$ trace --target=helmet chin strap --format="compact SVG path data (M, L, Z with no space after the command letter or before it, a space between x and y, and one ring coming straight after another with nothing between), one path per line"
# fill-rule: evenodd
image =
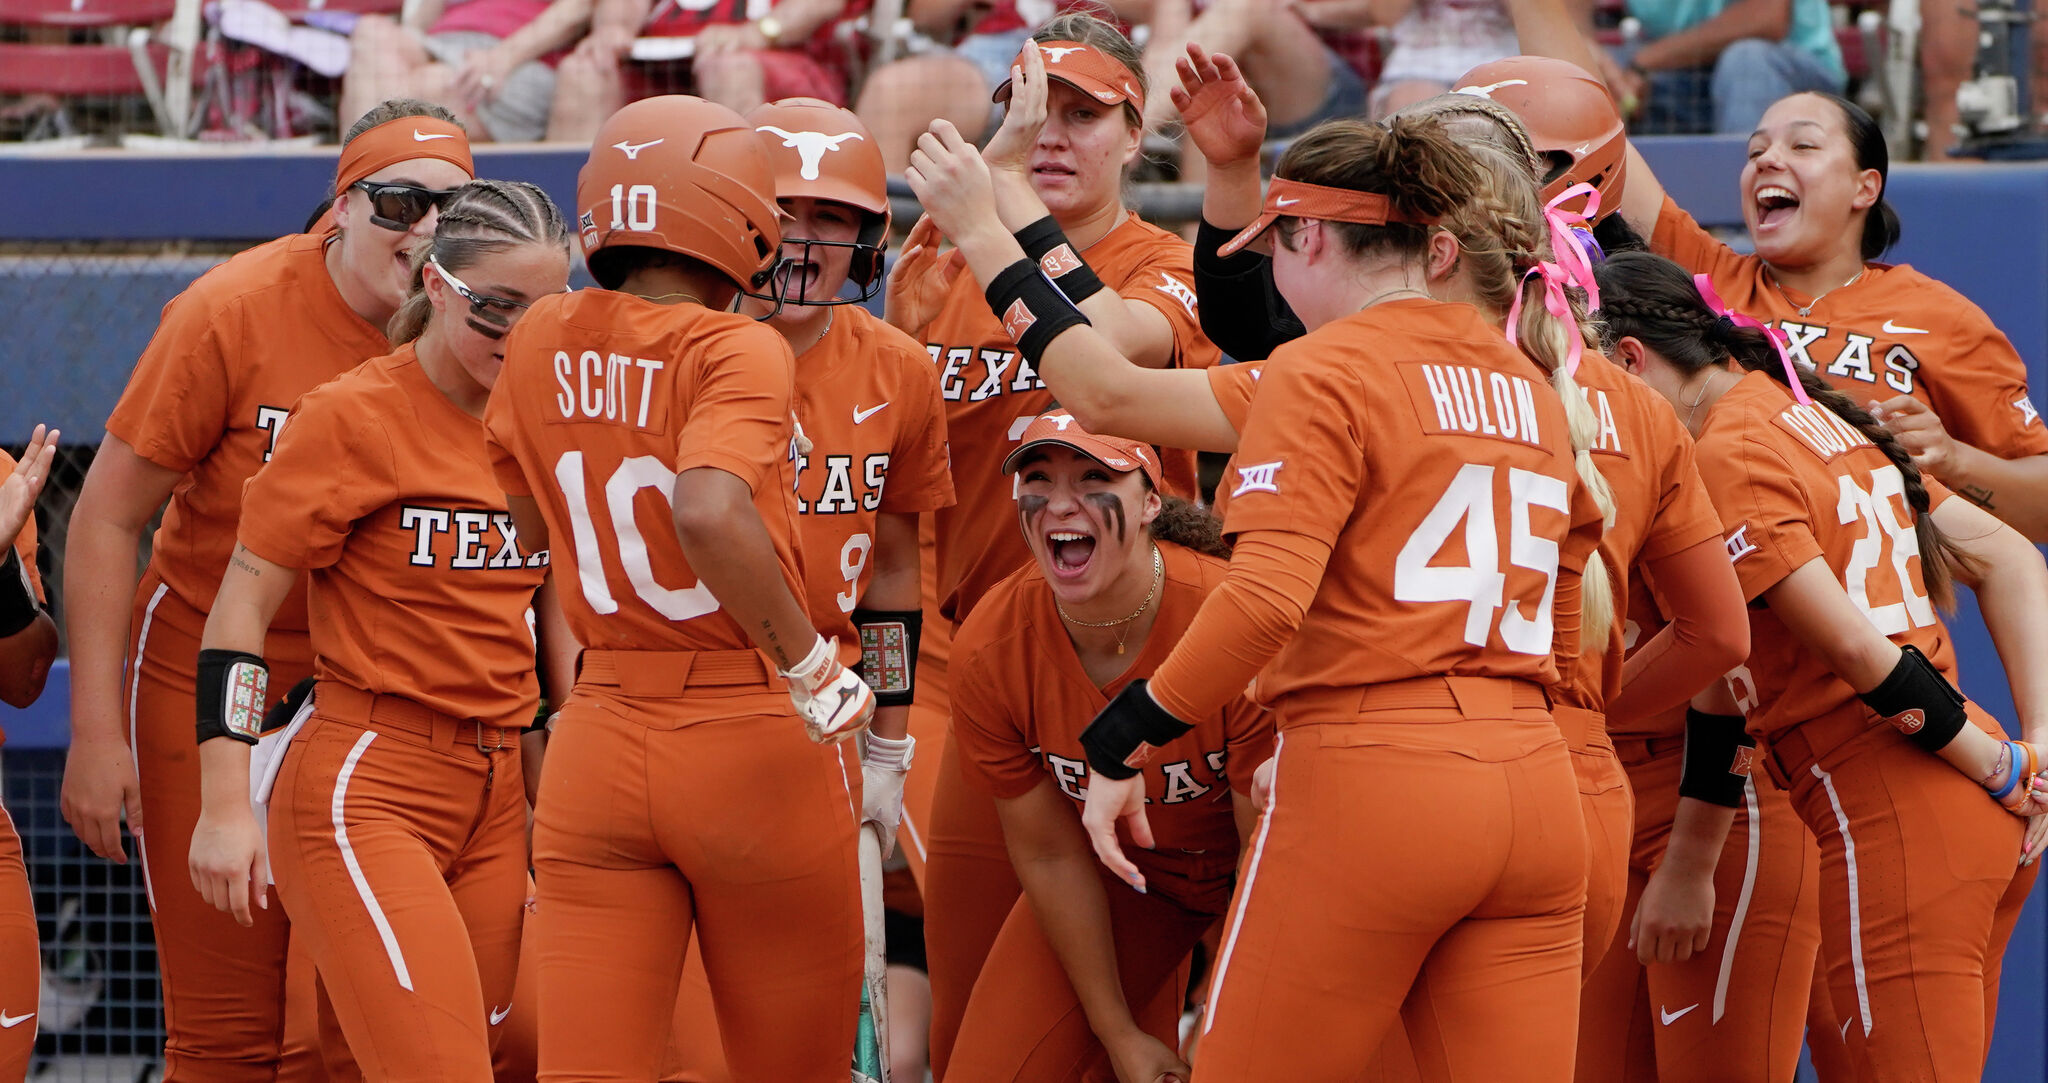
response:
M741 291L748 297L773 303L774 309L756 319L764 321L774 318L785 307L823 308L851 304L865 304L879 294L886 276L879 272L882 253L878 246L857 242L828 241L809 239L797 243L803 246L797 258L780 257L769 271L768 292ZM818 263L813 257L813 246L824 248L845 248L852 251L856 260L871 252L877 271L862 287L856 296L817 301L801 299L790 295L790 285L798 265Z

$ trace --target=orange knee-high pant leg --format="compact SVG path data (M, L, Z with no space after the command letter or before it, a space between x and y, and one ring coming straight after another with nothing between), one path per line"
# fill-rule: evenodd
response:
M38 927L20 840L5 807L0 805L0 1081L25 1079L36 1042L39 1012L40 979Z
M1545 709L1510 706L1501 682L1457 678L1476 703L1489 688L1500 692L1500 714L1446 710L1365 711L1354 721L1283 725L1275 789L1241 876L1211 998L1195 1080L1348 1079L1364 1069L1398 1014L1407 1027L1421 1077L1427 1080L1564 1079L1571 1075L1575 1040L1586 866L1585 830L1568 753ZM1404 1016L1412 990L1421 994Z
M1807 1010L1808 975L1819 948L1819 856L1810 834L1782 790L1760 771L1745 788L1744 799L1716 866L1714 923L1707 947L1684 962L1647 966L1649 1010L1654 1016L1658 1079L1675 1083L1792 1083ZM1678 766L1673 756L1669 793L1675 795Z
M581 684L556 723L534 822L543 1081L647 1080L658 1073L669 1043L685 953L693 926L698 933L728 1065L738 1083L844 1083L852 1058L864 951L852 795L836 751L809 743L782 690L757 677L751 684L690 687L686 697L629 696L615 688Z
M1821 865L1821 925L1831 1004L1844 1025L1848 1055L1859 1080L1973 1081L1981 1075L1997 988L1997 960L2011 926L2004 915L2022 900L2012 896L2024 824L1992 803L1976 783L1874 719L1859 704L1792 728L1771 741L1772 768L1791 786L1793 803L1819 842ZM1973 720L1991 732L1999 729L1972 706Z
M1116 1083L1105 1048L1092 1031L1079 1000L1028 899L1019 898L1000 931L974 989L950 1060L948 1079L960 1083ZM1186 959L1217 917L1188 911L1161 897L1139 894L1106 873L1101 880L1108 904L1119 978L1134 1018L1144 1030L1170 1048L1177 1046L1178 1005L1185 995Z
M137 839L155 936L166 1033L164 1083L198 1079L207 1083L314 1083L327 1077L317 1043L316 1003L291 993L286 973L290 926L280 906L255 912L253 928L243 929L232 916L213 907L190 885L188 851L200 809L200 778L194 730L197 651L205 616L168 590L153 573L143 577L136 596L127 690L128 738L137 768L144 822ZM280 696L311 672L310 650L303 634L277 634L265 645L273 696Z
M525 894L524 793L516 733L485 730L404 701L324 682L316 689L314 714L289 747L271 802L270 846L279 895L320 971L335 1018L367 1080L491 1081L494 1030L511 1011Z
M1581 989L1578 1046L1574 1078L1577 1083L1657 1083L1654 1020L1651 1015L1646 974L1624 928L1619 930ZM1632 918L1647 881L1647 871L1632 865L1628 871L1627 889L1621 906L1624 924Z
M493 1054L493 1067L496 1083L533 1083L538 1073L537 977L533 941L537 904L534 900L534 888L530 875L527 881L527 902L524 908L516 978L511 1009L499 1025L497 1046Z
M1022 891L1005 847L992 796L973 787L965 778L956 747L949 740L940 764L930 820L924 886L927 961L932 993L931 1062L934 1079L945 1080L951 1051L978 975L994 941Z

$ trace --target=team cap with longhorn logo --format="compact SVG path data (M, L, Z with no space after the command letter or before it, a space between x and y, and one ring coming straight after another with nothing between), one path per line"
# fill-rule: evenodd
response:
M1054 40L1042 42L1025 42L1024 50L1037 46L1043 56L1046 74L1051 78L1065 83L1107 105L1127 102L1142 114L1146 98L1132 69L1093 46L1074 41ZM994 91L991 101L1007 102L1012 96L1012 83L1007 79ZM1014 64L1024 65L1025 51L1021 50Z
M1372 225L1395 223L1434 225L1438 219L1413 217L1398 212L1386 195L1344 188L1319 185L1276 177L1269 184L1260 215L1219 250L1224 255L1233 254L1254 241L1282 217L1294 217Z
M1024 429L1018 445L1004 460L1003 471L1006 475L1015 473L1024 457L1033 449L1051 444L1067 447L1086 456L1119 473L1142 471L1155 489L1163 484L1160 465L1155 450L1142 442L1087 432L1068 412L1056 411L1040 415Z

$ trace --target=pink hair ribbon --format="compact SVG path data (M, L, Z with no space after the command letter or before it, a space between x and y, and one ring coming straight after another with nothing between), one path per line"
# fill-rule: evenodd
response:
M1546 311L1572 327L1567 337L1566 372L1574 376L1583 355L1582 339L1565 290L1574 285L1585 291L1589 308L1598 309L1599 291L1592 267L1594 259L1574 228L1591 231L1591 216L1597 213L1601 194L1589 184L1581 183L1565 189L1547 203L1542 211L1549 230L1554 260L1540 262L1523 274L1524 283L1531 274L1543 277ZM1506 337L1511 344L1517 343L1517 328L1521 307L1521 283L1519 283L1507 317ZM1583 211L1563 210L1561 203L1582 196L1586 198Z
M1804 388L1800 374L1785 348L1785 337L1782 332L1748 315L1736 311L1726 304L1717 293L1708 274L1695 274L1693 280L1704 303L1719 316L1737 326L1752 328L1763 332L1770 341L1782 364L1789 387L1796 401L1810 406L1814 402Z
M1565 366L1567 375L1574 375L1583 355L1582 333L1575 319L1565 288L1572 284L1569 273L1556 262L1544 261L1528 269L1517 283L1515 295L1507 315L1506 338L1510 344L1518 344L1517 328L1522 305L1522 290L1529 277L1538 276L1544 281L1544 307L1553 316L1567 325Z

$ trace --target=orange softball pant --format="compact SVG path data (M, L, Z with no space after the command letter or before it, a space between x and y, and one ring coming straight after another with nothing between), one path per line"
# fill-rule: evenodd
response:
M1600 712L1561 706L1552 709L1555 722L1566 739L1586 829L1588 868L1582 977L1588 978L1625 921L1624 901L1628 888L1628 863L1635 822L1635 802L1629 782L1606 731L1604 717Z
M537 1076L537 979L533 946L534 915L537 909L530 875L527 881L527 899L522 918L517 968L511 1009L499 1025L493 1057L493 1069L496 1083L533 1083Z
M1586 833L1569 756L1540 687L1519 680L1424 678L1351 690L1351 710L1341 715L1338 694L1279 704L1281 736L1274 790L1237 889L1209 1006L1196 1081L1349 1079L1360 1074L1400 1015L1423 1080L1568 1079L1573 1062L1586 888Z
M287 980L287 958L300 973L309 968L301 948L292 948L288 920L281 907L255 910L253 927L242 929L232 916L211 906L189 883L189 844L200 813L200 775L194 731L197 651L206 616L175 595L151 571L139 583L131 625L128 740L136 763L144 822L136 837L155 937L166 1034L163 1081L217 1083L314 1083L325 1078L315 999L301 994L317 983ZM311 650L305 633L273 632L264 645L273 696L280 697L311 672Z
M1804 1023L1807 982L1818 948L1819 857L1810 835L1783 791L1760 773L1750 782L1715 869L1715 917L1708 946L1683 963L1642 965L1624 935L1618 936L1602 959L1582 998L1578 1078L1581 1083L1790 1083L1795 1074ZM1683 738L1617 741L1637 797L1637 818L1625 911L1632 916L1651 873L1660 862L1677 807Z
M924 882L926 953L932 994L931 1063L934 1079L946 1080L951 1053L977 978L995 940L1022 892L1009 859L992 796L966 781L956 744L949 739L940 762L928 826Z
M1995 1013L2001 957L2036 869L2018 867L2024 823L1998 807L1975 781L1917 747L1856 703L1773 736L1765 761L1773 777L1790 788L1793 805L1817 838L1820 850L1822 951L1830 996L1857 1079L1871 1081L1977 1080L1981 1075ZM1972 721L2001 737L2000 726L1972 702Z
M279 896L315 961L340 1028L366 1079L492 1083L493 1028L511 1010L526 886L525 803L517 733L455 719L396 696L376 695L324 680L316 687L314 713L289 746L270 803L270 854Z
M37 1038L40 988L40 962L38 928L20 841L6 808L0 805L0 1080L18 1080L26 1078Z
M1107 1052L1092 1031L1079 1000L1027 897L1018 899L1001 927L969 1000L949 1066L948 1083L1116 1083ZM1185 999L1189 955L1218 917L1189 911L1161 897L1140 894L1105 872L1100 879L1109 905L1117 968L1126 1001L1140 1027L1170 1048L1178 1047L1179 1006Z
M540 1078L548 1081L645 1080L655 1077L668 1046L686 949L696 928L731 1076L741 1083L844 1083L852 1060L864 952L852 791L836 750L811 744L771 668L754 652L584 652L577 688L560 715L545 763L534 827L540 990Z

